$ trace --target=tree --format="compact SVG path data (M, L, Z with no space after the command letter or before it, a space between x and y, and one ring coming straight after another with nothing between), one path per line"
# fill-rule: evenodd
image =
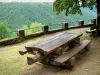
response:
M97 5L97 16L98 14L97 19L96 32L97 37L99 35L100 35L99 29L100 17L99 18L100 15L98 15L100 12L100 5L99 0L55 0L53 4L53 10L58 14L63 11L65 11L65 15L67 16L69 14L74 14L78 13L82 15L81 8L87 7L91 9L92 10L94 5L98 4Z
M7 22L4 22L0 23L0 39L7 38L5 37L10 37L11 36L10 32L11 32L10 28L7 26Z
M31 33L39 32L42 31L42 24L37 22L35 22L31 24L30 27Z
M35 22L31 23L31 24L28 28L28 25L23 25L23 29L25 30L25 35L27 35L38 32L42 31L42 24L37 22Z
M53 10L58 14L63 11L65 11L65 15L67 16L69 14L74 14L78 13L82 15L81 10L82 6L84 8L85 7L89 7L87 8L93 9L93 5L97 4L96 3L96 1L94 0L55 0L55 2L53 4Z

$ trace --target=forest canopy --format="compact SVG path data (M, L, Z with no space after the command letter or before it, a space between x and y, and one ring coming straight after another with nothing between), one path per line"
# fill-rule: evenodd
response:
M0 36L2 37L0 38L11 37L16 37L16 33L17 29L25 29L26 36L28 34L29 34L41 31L43 29L41 29L43 25L48 25L50 30L61 28L62 22L67 22L69 23L69 27L75 26L78 25L78 21L80 20L84 20L85 22L85 24L90 22L91 19L96 18L97 12L96 8L94 7L96 6L93 6L93 10L91 10L88 8L80 8L82 13L84 14L82 15L78 14L78 13L74 15L72 14L71 14L67 16L65 16L65 11L62 12L58 14L57 16L55 12L53 12L53 3L25 3L13 2L9 3L0 3L0 22L2 27L2 22L4 26L3 26L5 30L4 30L5 32L0 31L1 32L2 32ZM4 32L4 36L2 35ZM36 27L39 26L38 28ZM7 34L9 35L6 35Z
M73 22L81 20L89 20L96 17L97 13L96 15L96 11L97 11L95 7L94 7L92 11L87 8L81 8L81 10L83 14L84 15L80 15L78 14L65 16L64 12L62 12L58 15L56 15L52 8L53 8L53 3L21 3L14 2L10 3L0 3L0 21L5 21L9 24L7 24L9 28L13 29L15 30L23 27L23 25L28 25L29 28L31 24L31 23L36 22L41 23L43 25L49 25L56 24L60 24L64 21L69 22ZM69 25L75 25L76 23L72 24Z
M90 9L91 10L92 10L94 5L96 5L96 0L55 0L55 2L53 4L53 10L58 14L63 11L65 11L65 15L67 16L69 14L76 14L77 13L82 15L81 7L82 9L82 7L85 8L86 7Z

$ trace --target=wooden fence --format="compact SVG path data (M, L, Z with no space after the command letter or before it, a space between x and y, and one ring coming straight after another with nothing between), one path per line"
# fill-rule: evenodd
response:
M42 26L42 31L41 32L33 33L35 34L25 35L25 30L23 29L21 29L16 32L17 36L16 38L11 38L0 40L0 46L4 46L13 44L18 43L24 41L28 39L34 38L42 35L53 33L57 32L71 29L73 29L77 28L75 29L79 28L90 27L92 25L96 25L96 19L92 19L90 24L84 24L84 21L82 20L78 22L78 26L70 27L69 28L69 23L65 22L62 23L62 28L54 30L49 30L49 26L48 25L44 26Z

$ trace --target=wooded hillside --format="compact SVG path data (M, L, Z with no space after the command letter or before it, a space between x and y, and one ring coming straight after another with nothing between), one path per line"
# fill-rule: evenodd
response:
M13 2L11 3L0 3L0 21L7 21L9 27L13 29L17 29L22 27L24 25L28 25L28 27L31 23L35 22L42 23L42 25L46 25L47 23L47 25L54 24L60 24L63 22L61 21L74 22L82 19L84 20L88 20L96 17L96 9L95 7L92 11L87 8L82 8L83 16L77 15L79 14L66 16L65 15L64 13L59 14L61 15L56 15L54 11L53 13L52 7L52 3L21 3ZM72 25L76 24L74 23L72 24L70 25Z

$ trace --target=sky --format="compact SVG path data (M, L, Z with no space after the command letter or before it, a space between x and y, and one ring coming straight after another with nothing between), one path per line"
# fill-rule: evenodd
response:
M0 2L53 2L55 0L0 0Z

